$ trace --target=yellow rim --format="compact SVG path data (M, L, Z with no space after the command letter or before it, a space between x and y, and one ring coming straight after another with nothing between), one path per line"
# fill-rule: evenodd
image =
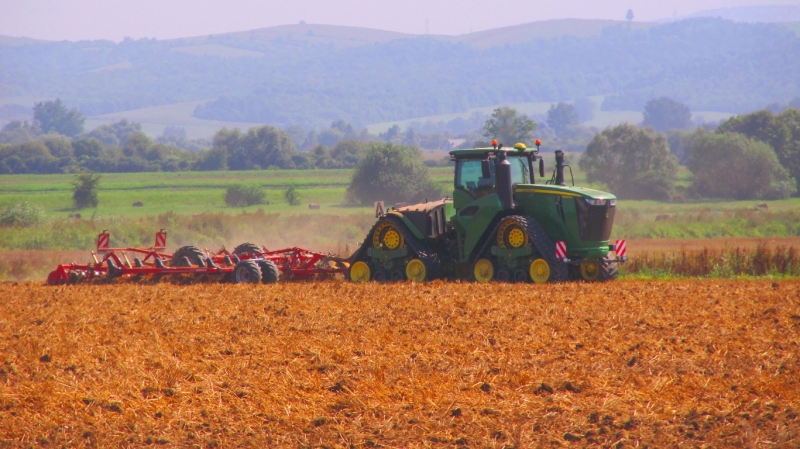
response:
M473 274L477 282L482 283L490 282L494 276L494 267L490 260L484 259L479 259L475 264L473 268Z
M366 263L362 261L358 261L351 266L349 275L352 282L366 282L370 280L370 268Z
M389 222L382 222L375 230L373 236L373 247L378 248L384 247L385 249L394 250L404 246L404 238L397 228Z
M498 246L505 249L516 249L528 245L528 236L516 220L512 219L506 219L501 224L498 230L497 238Z
M413 259L407 264L405 272L408 279L414 282L424 282L426 278L426 268L424 264L421 260L417 259Z
M536 259L531 263L529 272L532 280L536 283L546 283L550 276L550 268L548 263L543 259Z
M586 281L594 281L598 279L600 272L600 264L597 262L582 262L580 265L580 270L581 278Z

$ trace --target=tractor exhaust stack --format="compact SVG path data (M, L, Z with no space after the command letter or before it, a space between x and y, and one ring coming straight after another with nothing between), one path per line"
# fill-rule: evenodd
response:
M564 178L564 151L560 150L555 151L556 165L556 174L555 185L566 186Z
M505 210L510 210L514 208L513 197L513 189L512 182L511 165L507 158L507 153L504 151L499 151L496 168L496 174L497 192L502 205Z

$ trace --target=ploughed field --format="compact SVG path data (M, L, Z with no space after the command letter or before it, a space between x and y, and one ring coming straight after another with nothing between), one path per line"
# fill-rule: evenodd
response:
M128 284L48 287L32 283L0 287L0 447L60 446L335 447L672 447L677 445L723 447L796 447L800 446L800 280L681 280L545 285L443 283L353 284L335 281L265 285L198 284L189 286Z

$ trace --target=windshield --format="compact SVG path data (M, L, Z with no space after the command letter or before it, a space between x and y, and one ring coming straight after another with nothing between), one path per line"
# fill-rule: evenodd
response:
M515 157L509 156L508 159L511 164L512 184L522 183L523 184L527 184L531 183L530 180L528 166L528 158L523 156L517 156Z

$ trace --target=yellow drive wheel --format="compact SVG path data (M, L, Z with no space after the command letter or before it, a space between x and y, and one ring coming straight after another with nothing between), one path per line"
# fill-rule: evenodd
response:
M350 267L349 274L349 279L353 282L359 283L362 282L367 282L370 280L371 274L369 266L365 262L361 261L357 261Z
M378 248L384 248L388 250L395 250L404 246L404 238L402 234L395 225L388 221L384 221L377 226L373 234L373 247Z
M540 258L533 261L530 266L529 271L530 276L534 283L545 283L549 280L550 276L550 267L548 263L543 259Z
M598 279L601 269L599 262L595 261L585 261L580 264L580 274L582 279L590 282L595 281Z
M426 280L427 273L427 269L424 263L419 259L412 259L406 266L405 272L407 279L412 281L421 283Z
M528 234L517 221L511 218L508 218L503 221L498 229L497 238L497 245L505 249L517 249L528 245Z
M490 260L486 259L478 259L473 266L473 275L476 281L480 283L486 283L491 281L494 277L495 271L494 266Z

